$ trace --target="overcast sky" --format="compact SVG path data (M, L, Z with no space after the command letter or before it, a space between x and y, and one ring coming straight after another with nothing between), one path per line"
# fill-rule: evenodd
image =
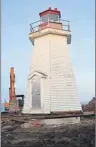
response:
M78 92L79 98L81 102L85 102L90 100L95 94L95 45L94 41L95 35L95 9L94 0L41 0L43 1L38 0L32 1L34 0L2 0L2 27L1 25L2 33L2 76L1 74L2 82L2 100L10 98L9 97L9 84L10 76L9 78L10 71L10 67L14 67L15 69L15 73L16 81L15 85L16 89L16 94L26 94L27 78L29 71L31 60L33 47L28 37L29 31L29 24L35 21L39 20L39 12L45 10L49 7L56 8L61 11L61 15L62 19L68 20L71 22L72 38L72 43L73 44L69 45L69 50L71 59L77 82Z

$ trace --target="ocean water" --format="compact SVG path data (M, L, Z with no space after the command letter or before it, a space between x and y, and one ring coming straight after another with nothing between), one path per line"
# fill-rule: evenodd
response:
M83 103L83 105L88 104L88 101L84 102L81 102L81 106Z

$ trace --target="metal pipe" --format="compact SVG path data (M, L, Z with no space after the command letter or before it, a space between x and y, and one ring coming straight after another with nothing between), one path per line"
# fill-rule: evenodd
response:
M34 24L38 22L40 22L40 20L37 21L30 24L30 25Z
M68 31L70 31L70 24L68 22Z
M65 22L69 22L71 21L60 19L60 20Z

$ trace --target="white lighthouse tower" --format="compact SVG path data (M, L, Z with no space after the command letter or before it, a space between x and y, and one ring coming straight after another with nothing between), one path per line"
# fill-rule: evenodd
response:
M80 103L78 99L75 80L74 74L72 69L72 65L70 61L70 58L68 50L68 46L71 42L71 33L70 28L69 21L61 20L61 16L60 11L58 11L56 7L53 11L50 7L49 9L46 10L40 13L40 21L30 24L30 27L31 31L29 35L29 37L31 41L33 46L33 50L31 68L28 78L27 90L25 98L24 103L23 113L36 114L46 114L61 113L61 112L65 114L70 113L80 113L81 111L81 107Z

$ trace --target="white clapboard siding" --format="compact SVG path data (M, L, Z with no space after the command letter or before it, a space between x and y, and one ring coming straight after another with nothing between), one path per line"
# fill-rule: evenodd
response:
M81 110L81 107L78 98L77 92L76 83L69 54L67 42L67 37L62 35L56 35L55 33L53 34L49 34L42 36L39 37L34 40L34 44L32 58L31 69L30 74L34 73L35 71L39 71L46 74L47 75L46 78L42 78L41 81L41 100L42 104L41 111L37 109L38 110L33 110L31 100L32 100L31 87L31 83L30 85L27 89L27 92L26 97L24 103L27 103L23 105L25 106L29 106L27 108L29 113L45 113L64 111L74 111ZM28 102L29 100L29 104Z

